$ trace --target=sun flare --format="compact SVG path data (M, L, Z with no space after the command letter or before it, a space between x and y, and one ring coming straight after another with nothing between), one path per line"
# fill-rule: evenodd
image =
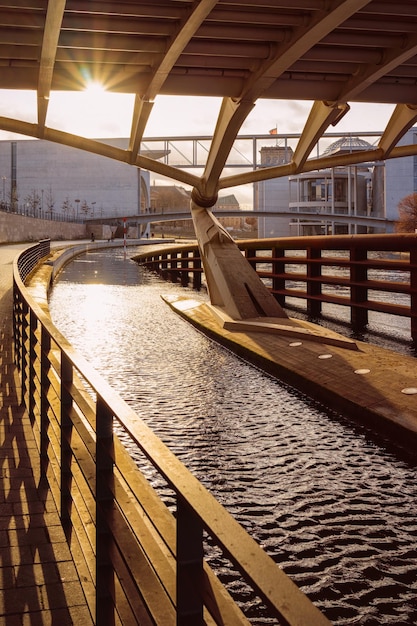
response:
M90 81L86 86L84 92L88 95L94 96L98 96L103 94L107 91L106 90L103 84L98 81Z

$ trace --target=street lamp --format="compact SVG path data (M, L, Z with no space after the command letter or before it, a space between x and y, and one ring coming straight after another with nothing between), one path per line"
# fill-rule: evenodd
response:
M80 199L75 199L76 207L77 205L76 214L76 218L78 221L78 215L79 207Z

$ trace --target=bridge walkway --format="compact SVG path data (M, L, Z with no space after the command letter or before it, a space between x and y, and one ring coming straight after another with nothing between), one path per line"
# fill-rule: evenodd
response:
M0 626L24 626L28 624L46 625L55 624L62 626L77 624L88 626L93 623L76 569L70 553L55 504L48 489L43 484L40 472L39 455L28 415L19 404L19 382L13 361L12 346L12 260L18 251L17 246L0 246L0 444L1 448L0 493Z

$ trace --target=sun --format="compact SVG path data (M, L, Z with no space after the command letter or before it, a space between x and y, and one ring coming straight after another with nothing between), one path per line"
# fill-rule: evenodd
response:
M90 81L86 86L84 92L87 95L93 97L102 95L107 92L103 84L98 81L94 80L95 81Z

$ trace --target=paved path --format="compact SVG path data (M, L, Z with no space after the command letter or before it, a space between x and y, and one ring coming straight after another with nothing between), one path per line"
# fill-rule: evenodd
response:
M0 476L0 626L52 625L65 626L70 624L88 626L93 623L71 555L67 545L56 508L49 492L41 480L39 468L39 456L28 416L18 404L18 382L12 356L12 262L17 253L28 245L14 244L0 247Z

